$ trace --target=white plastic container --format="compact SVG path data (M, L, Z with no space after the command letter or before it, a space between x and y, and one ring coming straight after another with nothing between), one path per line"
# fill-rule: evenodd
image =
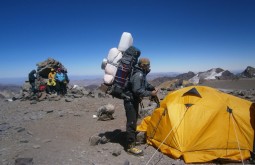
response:
M122 55L121 51L120 51L116 48L111 48L108 54L107 61L107 63L111 63L113 65L117 65L117 64L122 57Z
M126 51L126 49L133 45L133 38L131 34L127 32L123 32L123 33L120 40L118 47L118 50L122 51Z

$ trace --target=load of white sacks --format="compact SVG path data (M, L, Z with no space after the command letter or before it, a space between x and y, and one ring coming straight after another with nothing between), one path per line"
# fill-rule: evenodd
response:
M122 57L124 51L126 51L126 49L133 45L133 39L131 34L127 32L123 32L119 43L118 48L111 48L109 51L107 58L104 58L101 67L104 71L105 69L104 79L104 83L108 85L110 85L113 83L118 67L119 61Z

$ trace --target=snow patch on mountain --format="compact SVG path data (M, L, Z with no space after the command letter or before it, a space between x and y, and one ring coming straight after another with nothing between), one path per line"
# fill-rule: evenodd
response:
M209 80L216 79L218 77L220 77L225 70L223 70L218 68L214 68L205 72L200 72L195 75L195 76L190 79L189 78L189 82L196 84L198 84L201 79Z

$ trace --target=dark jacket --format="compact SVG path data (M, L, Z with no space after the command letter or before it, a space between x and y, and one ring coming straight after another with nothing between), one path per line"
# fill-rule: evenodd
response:
M132 92L134 97L141 97L139 98L147 97L151 96L151 91L155 90L154 86L150 85L146 79L146 75L142 70L142 69L137 66L136 66L134 70L133 74L130 78L130 88Z
M34 74L37 72L34 70L33 70L29 73L28 78L29 76L29 81L30 83L34 83L36 78Z
M68 72L64 72L65 79L68 84L69 82L70 81L68 76L67 73Z

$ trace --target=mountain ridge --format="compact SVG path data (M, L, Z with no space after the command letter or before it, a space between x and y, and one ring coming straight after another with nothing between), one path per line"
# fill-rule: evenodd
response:
M190 71L186 73L176 72L153 72L149 74L148 74L147 78L152 84L157 85L165 81L176 79L188 80L193 83L199 83L199 81L202 81L210 79L234 79L238 77L246 78L250 78L255 77L255 68L250 66L246 66L248 67L240 73L233 73L227 70L225 70L221 68L213 68L206 71L202 71L197 73ZM93 75L75 76L71 75L69 76L70 80L70 84L74 84L82 86L96 85L100 85L103 81L103 75ZM9 85L14 86L22 86L25 81L27 81L27 77L20 77L16 78L0 78L0 85L3 86Z

